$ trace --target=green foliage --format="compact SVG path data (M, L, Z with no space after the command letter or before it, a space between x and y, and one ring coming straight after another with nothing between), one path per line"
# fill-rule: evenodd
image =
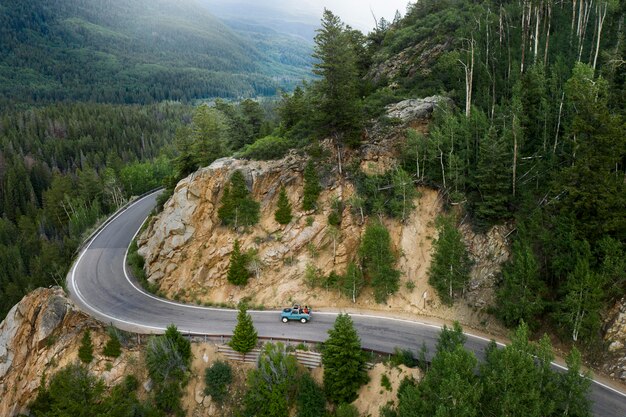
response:
M454 219L452 216L440 216L437 221L438 238L434 240L433 245L434 252L429 272L429 283L436 289L441 300L448 305L452 305L455 295L464 288L469 279L469 275L471 264L467 250L464 244L460 233L455 226Z
M503 270L503 281L497 293L497 314L507 326L517 326L522 321L533 327L537 322L537 317L544 309L544 303L542 296L546 290L544 283L540 280L539 269L534 253L524 238L520 238L513 243L511 260Z
M304 171L304 184L303 195L302 210L308 211L317 208L317 201L322 189L319 180L315 166L312 160L309 160Z
M267 343L264 347L259 359L258 368L250 372L248 378L248 390L244 399L245 405L244 416L281 417L289 415L289 409L295 399L298 386L297 381L297 361L293 355L287 354L283 345Z
M354 179L358 195L358 200L352 201L359 210L363 210L365 214L386 215L393 218L397 218L403 221L409 216L414 207L413 201L418 195L410 175L403 169L399 167L380 175L367 175L363 172L359 170L354 173L355 177Z
M83 332L83 336L81 340L81 344L79 348L78 355L79 358L83 363L88 364L92 362L93 358L93 344L91 338L91 331L88 329Z
M323 417L326 413L326 397L324 391L310 375L309 373L304 373L300 378L296 400L297 417Z
M590 270L589 261L583 254L576 262L574 269L569 275L563 289L565 295L559 306L559 310L556 314L557 320L562 323L570 333L572 339L575 343L581 336L587 339L592 339L598 336L601 326L601 317L603 288L602 276L595 272Z
M419 385L406 385L399 394L398 417L430 415L443 416L479 416L480 407L479 402L481 394L481 388L479 379L475 372L477 361L474 355L463 348L465 338L459 325L455 323L454 329L450 330L444 327L440 335L436 354L427 373ZM443 397L446 401L440 401Z
M388 296L396 292L399 287L399 283L400 272L394 268L396 257L392 251L390 235L384 225L378 222L371 222L366 229L359 250L359 255L361 258L365 274L370 279L370 283L374 289L375 300L379 303L384 303Z
M171 341L176 351L181 357L186 367L189 368L191 365L192 355L191 348L191 344L189 340L182 335L174 324L170 324L165 330L164 337L170 341Z
M328 400L338 404L351 402L356 398L356 394L360 386L368 382L368 377L365 368L365 356L361 349L360 339L348 314L340 314L335 321L333 328L328 330L329 338L325 341L322 353L322 361L324 368L324 387Z
M550 399L542 397L541 386L541 376L536 367L532 355L534 351L533 347L528 341L528 327L523 323L516 331L512 339L511 345L501 349L494 348L488 351L486 362L481 368L481 376L483 380L483 394L482 403L488 415L516 415L539 416L543 415L543 402Z
M210 165L213 161L225 155L225 141L224 137L226 128L223 114L216 109L205 105L201 105L194 111L192 128L193 142L190 149L193 153L196 166L203 167Z
M581 368L581 356L579 351L574 346L566 358L567 371L559 376L557 396L556 398L557 408L555 414L562 415L568 415L580 417L588 417L592 416L591 403L587 395L591 385L591 375L587 372L583 372Z
M212 400L220 404L224 402L228 395L228 388L232 381L232 370L229 364L226 362L218 360L211 365L211 367L207 368L205 372L205 378L204 378L206 386L204 390L205 395L210 395Z
M315 82L314 87L316 95L317 122L319 133L324 134L330 134L341 135L344 142L350 144L358 143L361 120L361 102L358 89L359 77L357 66L356 45L351 41L350 34L341 20L330 11L325 8L320 28L315 37L315 50L313 57L318 61L314 65L313 73L321 78Z
M285 138L273 136L265 136L246 146L238 155L238 157L255 160L274 160L282 158L293 146L292 142Z
M303 79L310 77L310 45L301 38L264 28L255 34L250 25L242 25L232 30L199 5L192 3L157 5L150 1L140 0L131 3L115 1L102 8L98 2L86 1L79 6L68 0L59 1L53 9L35 0L3 4L0 17L4 23L1 33L0 90L4 106L8 100L23 103L86 101L125 103L145 103L165 101L188 101L210 97L228 97L273 96L280 90L289 90ZM263 26L253 25L258 30Z
M248 261L246 254L241 252L239 240L236 239L233 246L233 250L230 256L230 261L227 276L229 282L235 285L244 286L247 284L250 274L250 272L247 267Z
M239 226L250 226L259 222L259 216L260 204L251 198L243 174L237 169L232 175L230 181L230 185L226 185L221 201L221 205L218 211L218 216L222 223L226 225L231 225L235 228Z
M112 327L108 329L109 339L106 344L103 350L103 354L106 356L116 358L121 355L121 343L117 332L115 328Z
M109 394L105 394L105 386L103 381L88 372L86 368L76 364L71 364L60 370L52 376L48 388L43 380L36 398L30 405L30 415L37 417L62 417L67 416L88 417L92 416L125 417L133 415L158 417L159 414L148 404L144 404L137 399L136 391L139 385L137 379L131 375L126 376L122 382L111 389Z
M149 375L155 385L154 390L154 401L157 409L180 416L185 415L180 402L183 387L187 384L192 357L190 342L182 336L182 335L173 324L168 326L164 335L151 337L146 345L145 360Z
M233 332L233 336L229 344L235 351L242 353L247 353L257 346L258 336L251 317L247 312L247 306L243 303L239 303L239 312L237 318L237 323Z
M160 179L170 171L167 160L158 153L166 150L177 128L189 117L190 107L169 102L145 107L76 103L32 108L22 111L5 109L1 115L0 144L4 169L0 170L0 215L0 246L0 318L32 288L60 285L70 266L75 251L87 232L104 216L111 213L129 197L159 185Z
M292 209L284 187L282 187L280 191L277 205L277 209L275 212L275 220L280 224L285 225L291 222L292 218Z
M339 285L341 292L345 295L351 298L353 303L355 303L357 298L365 285L365 280L361 269L355 262L350 262L345 273L341 278Z
M392 391L392 388L391 383L387 374L383 374L381 377L381 386L387 390L388 391Z
M410 349L402 349L397 346L394 350L394 354L390 358L389 362L392 366L396 367L400 365L404 365L410 368L414 367L418 364L412 353Z
M343 403L337 406L334 413L334 417L360 417L358 410L353 404Z

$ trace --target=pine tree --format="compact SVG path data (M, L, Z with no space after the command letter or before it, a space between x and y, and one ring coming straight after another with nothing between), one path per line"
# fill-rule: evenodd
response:
M522 320L531 326L536 323L537 317L543 310L544 306L543 296L546 291L545 284L540 280L539 268L532 249L527 242L521 237L513 243L512 254L512 260L503 268L503 280L500 288L497 292L497 314L507 326L517 326Z
M230 186L226 185L221 201L221 205L218 211L218 218L226 225L231 225L235 227L242 226L250 226L258 223L260 214L260 204L252 199L246 185L245 179L241 171L237 170L232 174L230 181Z
M455 417L459 416L474 417L479 415L481 390L479 379L475 372L477 360L474 354L464 349L463 345L465 338L459 325L455 323L455 329L448 329L444 326L439 339L437 351L423 380L416 386L409 385L399 393L398 417L426 416Z
M497 133L493 126L480 143L480 150L478 162L474 178L477 186L477 195L473 200L473 210L475 218L475 225L483 230L495 223L506 218L509 214L508 209L511 193L510 157L508 153L505 141Z
M457 292L463 289L469 280L469 275L471 267L471 262L466 248L463 242L461 234L455 226L453 217L448 217L442 216L437 219L438 238L433 243L433 247L434 253L429 271L429 283L436 289L439 296L445 304L451 305Z
M277 209L275 213L275 219L279 224L286 225L291 221L292 217L292 210L291 205L288 199L285 188L283 186L280 191Z
M590 400L588 398L589 389L591 384L590 375L586 372L581 373L581 354L574 346L566 359L567 371L560 375L558 395L557 398L557 415L583 417L588 417L592 416Z
M302 209L306 211L312 210L317 207L317 200L322 189L320 185L319 180L315 166L312 160L309 160L304 171L304 181L303 198Z
M121 343L117 331L113 328L109 328L109 339L106 344L103 350L103 354L106 356L116 358L120 356L121 352Z
M174 347L182 359L184 363L188 368L191 364L192 357L191 344L189 340L183 336L174 324L170 324L166 329L164 336L167 339L171 341Z
M196 165L201 167L210 165L215 160L225 155L225 149L223 135L224 135L225 127L223 120L223 115L216 109L206 105L202 105L196 109L193 119L193 132L194 138L193 149L195 153Z
M233 336L229 344L235 351L242 353L246 353L252 350L256 346L258 338L257 331L255 330L251 316L247 312L247 307L245 303L239 303L239 312L237 318L237 323L233 333Z
M321 133L326 134L338 134L343 136L346 143L355 144L359 139L358 134L360 126L361 103L359 97L357 59L356 53L349 34L341 20L330 11L325 9L320 27L315 38L315 50L313 55L318 61L314 66L313 72L321 78L315 85L318 96L318 114Z
M363 263L364 271L370 279L370 283L374 289L374 293L376 302L381 303L385 302L388 296L396 292L399 287L399 282L400 272L393 268L396 260L391 247L391 241L389 233L385 226L378 222L373 222L367 226L359 249L359 253Z
M241 252L239 240L236 239L233 246L233 250L230 256L230 262L227 274L228 281L233 284L243 286L247 284L250 273L247 267L247 258L245 254Z
M325 341L322 353L322 361L324 368L324 386L328 399L337 404L353 402L360 386L368 382L368 377L365 368L365 356L361 348L361 343L357 332L349 315L345 314L339 314L332 329L328 330L329 338Z
M81 340L81 344L79 348L78 354L79 358L83 363L88 364L92 362L93 358L93 346L91 338L91 333L88 328L83 334L83 336Z

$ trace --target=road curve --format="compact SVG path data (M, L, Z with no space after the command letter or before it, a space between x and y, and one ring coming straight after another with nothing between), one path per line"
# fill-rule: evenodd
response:
M215 334L231 334L236 322L236 311L187 305L158 298L146 292L130 279L125 266L125 256L129 244L154 206L158 191L140 199L114 215L80 252L67 277L67 282L71 298L83 311L100 320L125 330L141 333L160 333L172 322L184 333ZM430 353L434 351L440 327L434 325L412 321L365 315L352 315L364 348L391 353L395 347L409 348L416 354L424 342ZM332 327L336 313L314 312L314 320L304 325L297 322L282 324L276 311L251 311L255 326L260 336L321 341L326 339L328 329ZM626 417L626 394L594 380L590 396L593 402L593 414L598 417ZM488 340L468 333L466 347L481 357Z

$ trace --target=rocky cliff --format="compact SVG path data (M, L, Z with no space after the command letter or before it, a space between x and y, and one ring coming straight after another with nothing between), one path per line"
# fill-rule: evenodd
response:
M626 382L626 296L614 306L609 313L606 322L606 331L604 339L608 348L608 352L604 362L603 370L610 376Z
M354 260L368 219L350 208L348 203L355 192L349 180L338 172L336 149L325 143L329 158L318 165L324 187L317 212L304 212L300 209L303 195L303 171L307 158L294 152L278 161L252 161L224 158L182 180L160 214L151 219L146 229L138 238L139 253L145 257L148 277L166 297L204 305L226 304L233 305L245 297L251 304L276 307L298 301L318 307L377 310L409 315L419 314L459 320L467 324L494 324L481 310L491 301L492 295L483 296L479 293L484 287L491 291L500 265L509 255L500 229L485 235L475 235L468 230L465 234L477 264L473 276L470 302L461 302L451 308L442 306L428 282L427 273L430 263L432 240L437 236L433 221L443 208L438 191L424 187L420 188L414 212L404 221L385 219L384 223L390 232L402 274L399 293L389 297L387 305L375 304L372 290L367 288L355 302L335 291L308 287L305 278L307 267L312 266L327 274L332 271L343 273L350 261ZM396 143L403 140L404 126L415 126L428 117L441 98L433 97L421 100L408 100L389 108L389 114L401 121L402 126L383 137L371 138L361 149L342 154L344 167L355 162L367 173L381 173L394 166ZM242 171L253 198L261 204L261 222L246 230L235 230L220 225L217 213L224 187L235 170ZM245 288L232 285L225 279L234 240L239 239L243 251L254 250L257 255L255 273ZM281 186L285 187L294 212L294 218L290 224L282 226L273 219ZM341 199L346 205L338 231L330 227L327 220L333 199Z
M106 358L101 355L102 349L108 338L102 325L80 312L76 308L59 287L47 289L40 288L30 293L12 308L0 326L0 416L14 416L27 411L28 404L36 397L43 375L49 376L68 364L78 360L77 353L84 330L91 329L95 360L88 366L90 370L103 378L106 384L110 386L120 381L129 370L129 358L138 356L138 352L125 349L124 353L117 359Z

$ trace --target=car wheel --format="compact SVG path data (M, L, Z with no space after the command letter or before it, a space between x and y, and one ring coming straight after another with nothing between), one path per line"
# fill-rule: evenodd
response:
M289 320L285 317L284 317L281 319L283 323L287 323L288 321Z
M307 321L307 319L306 318L302 318L300 319L301 323L306 323Z

